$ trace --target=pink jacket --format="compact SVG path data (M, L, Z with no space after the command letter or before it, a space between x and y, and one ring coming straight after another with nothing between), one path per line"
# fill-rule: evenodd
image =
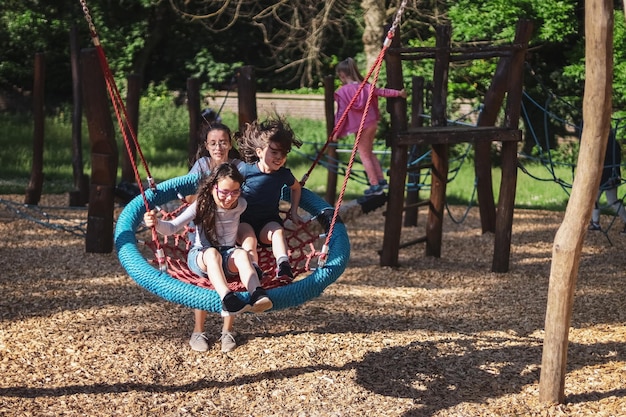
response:
M341 138L358 131L366 104L370 89L373 86L368 82L362 90L359 97L355 101L341 127L337 132L337 137ZM365 119L364 128L370 127L373 124L377 123L380 117L378 105L378 96L385 97L399 97L401 91L393 89L381 88L374 87L374 93L370 104L370 108ZM337 103L337 111L335 117L335 127L359 88L359 83L350 83L342 86L334 93L334 98Z

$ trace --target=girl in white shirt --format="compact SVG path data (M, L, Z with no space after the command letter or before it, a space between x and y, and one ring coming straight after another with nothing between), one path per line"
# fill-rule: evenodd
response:
M240 197L243 178L235 165L227 162L220 165L213 169L210 176L202 180L197 193L197 199L173 220L165 221L157 218L155 211L149 211L144 216L144 222L149 227L155 226L158 232L165 235L171 235L182 229L191 221L196 225L194 232L190 232L189 237L192 243L187 262L190 270L198 275L207 277L222 300L222 317L233 316L246 311L261 312L272 307L272 302L261 285L259 277L248 252L240 247L236 246L236 241L240 215L247 207L247 201ZM249 303L244 302L228 289L227 279L238 275L251 296Z

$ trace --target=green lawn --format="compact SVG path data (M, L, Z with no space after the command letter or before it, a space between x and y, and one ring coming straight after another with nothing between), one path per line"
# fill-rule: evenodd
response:
M142 109L138 138L151 173L157 182L186 173L187 142L189 137L186 126L188 120L186 107L164 108L152 105ZM0 127L4 133L0 138L0 145L2 149L0 165L0 194L24 193L29 181L32 164L32 120L26 116L0 114ZM569 184L573 181L571 169L566 167L557 167L553 172L545 166L533 164L518 170L516 207L558 210L563 210L567 203L569 189L558 184ZM44 177L43 193L63 193L73 190L71 132L68 112L59 112L56 116L47 118L45 125ZM326 129L323 122L308 120L289 120L296 134L304 143L303 147L291 153L287 163L299 180L311 168L314 158L326 139ZM448 201L452 204L476 204L474 167L470 158L459 164L451 158L449 181L447 188ZM317 164L305 186L321 195L325 195L328 171L322 164ZM357 198L366 187L362 168L357 159L352 170L357 176L347 182L346 199ZM84 170L86 174L90 174L90 158L87 128L85 121L82 126ZM421 198L428 198L430 178L426 175L420 180ZM493 168L494 195L497 200L499 188L500 168ZM222 115L225 123L231 126L237 126L237 115L226 113ZM345 177L341 173L338 177L338 190L340 190ZM341 145L348 150L352 142L346 139ZM381 154L382 165L387 165L389 157ZM345 152L341 156L342 161L347 162L350 154ZM145 173L139 163L139 173L145 180ZM121 153L125 149L119 138L118 147ZM384 152L384 145L379 145L378 149ZM168 116L162 117L166 109Z

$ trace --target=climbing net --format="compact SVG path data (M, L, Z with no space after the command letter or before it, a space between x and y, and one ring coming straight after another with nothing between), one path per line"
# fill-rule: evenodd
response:
M80 237L85 237L87 229L86 210L84 207L67 207L47 206L24 204L1 198L0 203L5 209L13 214L16 218L20 218L34 223L40 226L54 230L68 233Z

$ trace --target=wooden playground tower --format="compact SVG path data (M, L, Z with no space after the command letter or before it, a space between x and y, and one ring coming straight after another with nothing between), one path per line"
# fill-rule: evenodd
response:
M448 153L450 145L461 143L471 143L475 149L475 170L478 181L478 195L482 232L495 232L492 272L507 272L509 267L512 223L517 177L517 145L521 138L521 132L518 127L521 107L524 62L532 30L532 22L523 19L517 23L515 39L511 45L451 48L451 28L448 24L437 27L435 48L403 48L398 37L394 38L386 57L388 88L403 89L402 60L413 60L434 59L431 126L421 127L419 112L412 111L412 126L408 124L406 99L388 99L388 107L391 117L391 147L390 180L382 249L380 253L380 266L397 266L399 249L421 241L426 243L425 252L427 256L440 257L446 188L449 165ZM478 119L477 126L446 126L446 109L449 63L495 57L500 58L489 88L484 99L484 107ZM426 232L426 236L401 246L402 213L414 209L420 203L404 206L409 146L430 146L432 151L431 185ZM498 204L496 210L492 188L490 148L493 141L501 142L501 156L502 176ZM501 128L494 126L506 93L504 124ZM414 107L420 100L413 99ZM417 93L414 85L413 92L415 98Z

